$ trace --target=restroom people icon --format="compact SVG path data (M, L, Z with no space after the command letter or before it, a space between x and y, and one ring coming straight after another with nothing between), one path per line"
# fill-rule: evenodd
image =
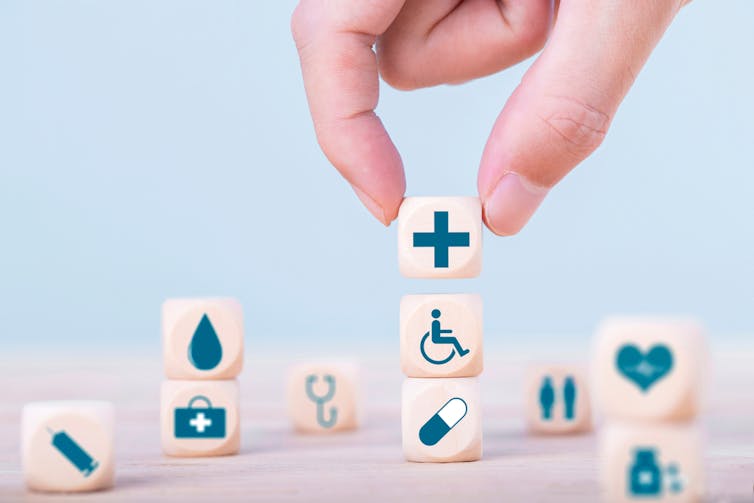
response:
M457 337L443 334L452 334L454 330L442 328L440 318L442 314L440 310L435 308L430 312L433 319L429 331L425 333L420 342L420 351L425 360L432 364L441 365L446 363L453 359L456 353L461 357L469 353L470 349L464 349L460 343ZM446 358L439 360L434 359L429 356L425 350L425 346L428 340L437 345L451 345L454 347Z
M554 419L553 414L554 407L557 400L557 393L551 376L547 375L543 377L539 393L539 400L541 411L541 419L544 421L550 421ZM563 418L568 421L575 421L575 416L577 393L575 379L569 375L564 380L562 389L563 409Z

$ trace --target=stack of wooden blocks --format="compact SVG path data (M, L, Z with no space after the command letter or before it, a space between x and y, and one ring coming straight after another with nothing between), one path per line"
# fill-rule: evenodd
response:
M164 367L167 379L163 382L161 394L161 442L166 455L191 457L229 455L237 453L240 448L239 384L237 378L243 367L243 316L240 302L227 298L208 299L172 299L164 302L162 310L162 324Z
M482 455L482 427L479 376L483 369L483 325L481 296L472 294L404 295L400 308L400 349L402 370L407 377L402 388L402 442L406 460L418 462L450 462L479 460ZM399 271L405 276L412 278L470 278L480 275L482 259L482 222L480 200L469 197L411 197L403 201L398 218Z

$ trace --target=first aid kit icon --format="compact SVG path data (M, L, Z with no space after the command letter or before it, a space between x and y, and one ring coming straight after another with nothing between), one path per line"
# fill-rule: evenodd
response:
M174 414L174 432L176 438L224 438L226 434L226 410L223 408L214 408L208 398L201 395L196 395L190 400L186 408L176 408ZM194 407L195 402L204 402L206 407Z

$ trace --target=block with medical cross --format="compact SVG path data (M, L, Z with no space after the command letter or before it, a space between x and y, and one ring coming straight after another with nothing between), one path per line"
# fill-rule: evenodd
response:
M469 278L478 276L481 271L482 257L482 213L480 199L473 197L407 197L401 205L398 217L398 244L399 266L402 275L413 278Z

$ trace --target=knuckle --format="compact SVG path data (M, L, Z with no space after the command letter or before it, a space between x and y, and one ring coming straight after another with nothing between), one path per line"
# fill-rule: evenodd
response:
M580 160L586 157L599 147L606 135L611 119L611 115L600 109L580 100L564 97L553 97L548 108L549 112L539 117L557 138L565 151L576 159Z

